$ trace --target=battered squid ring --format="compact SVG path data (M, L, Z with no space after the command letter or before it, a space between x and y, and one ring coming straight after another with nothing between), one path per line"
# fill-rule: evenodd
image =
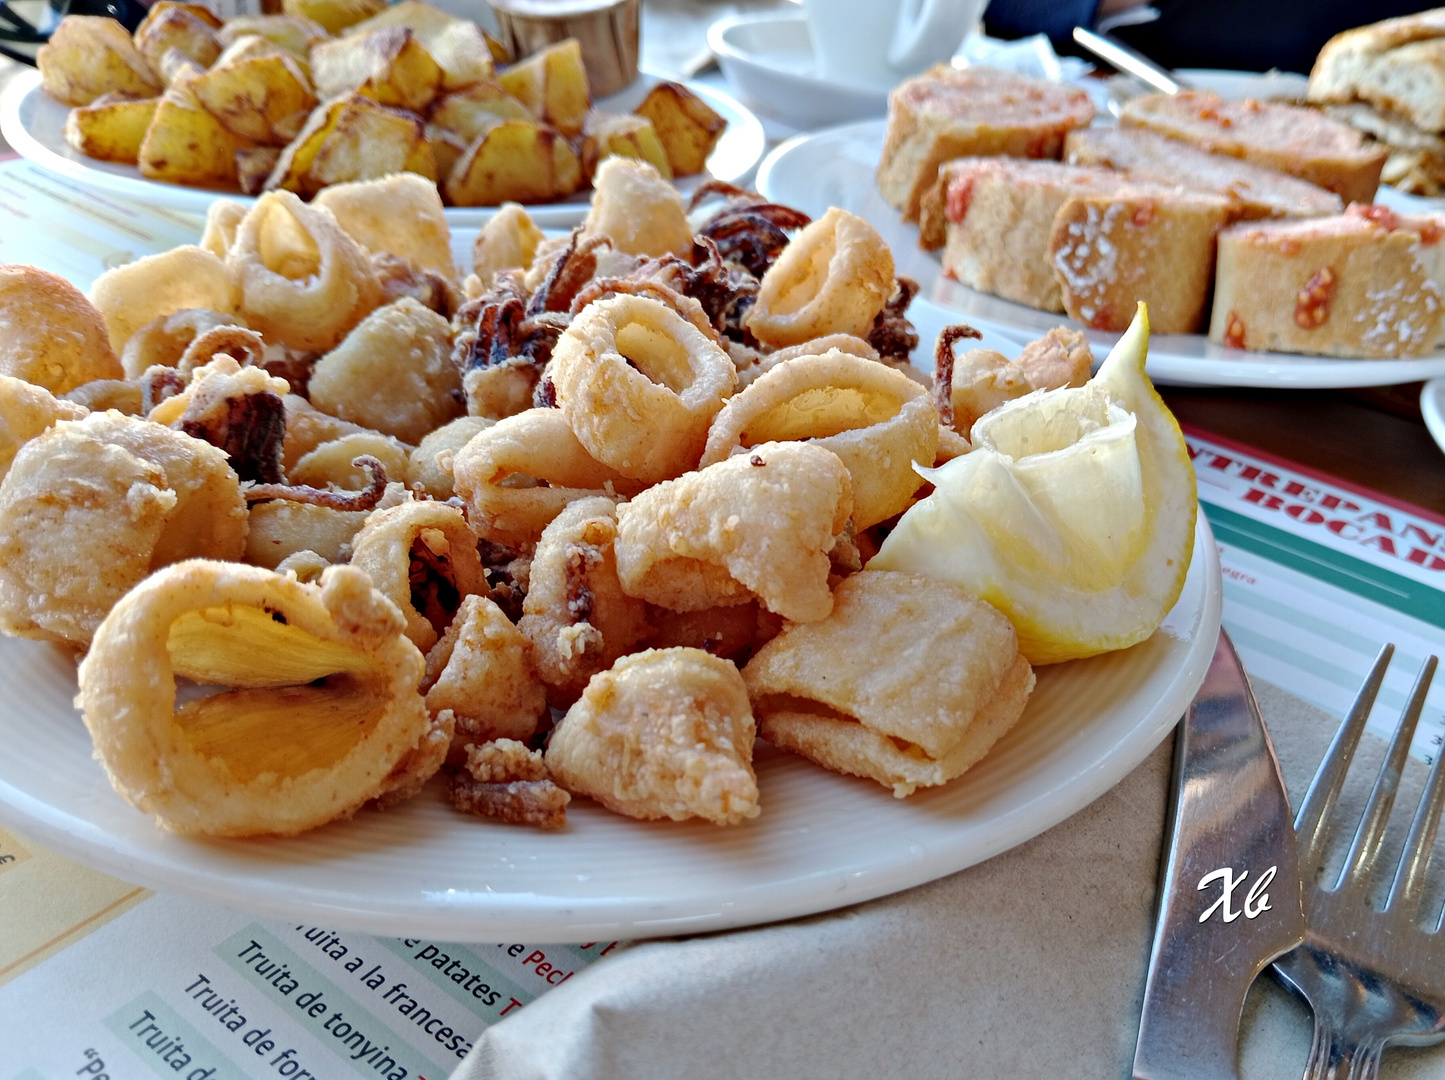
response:
M818 356L800 356L769 370L728 402L714 420L699 467L705 467L760 443L806 440L835 453L849 470L854 500L853 521L859 531L903 511L924 480L912 467L915 461L925 465L935 459L939 435L938 415L926 388L877 360L867 360L835 349Z
M452 469L456 493L467 503L471 528L482 538L517 547L536 541L549 523L572 501L591 496L632 496L645 487L589 456L559 409L533 409L506 418L477 434L454 456Z
M460 508L432 501L419 501L372 512L352 543L351 565L367 573L375 587L398 607L406 622L406 636L423 651L431 648L449 625L464 598L471 595L487 596L489 592L474 536Z
M226 265L239 286L241 311L270 344L281 343L300 351L324 352L336 347L352 328L382 301L382 294L365 249L342 229L330 212L305 205L293 192L273 191L262 195L236 228L235 237L226 255Z
M589 305L575 317L555 346L549 370L560 410L581 443L593 457L624 475L650 484L675 477L695 466L705 444L709 424L736 387L736 368L727 353L694 325L665 304L650 298L624 294Z
M208 309L225 315L238 311L239 293L229 265L204 247L186 245L139 259L103 273L92 285L89 298L104 318L112 348L121 357L131 336L151 321L188 309Z
M847 334L866 339L877 314L882 311L894 289L894 264L890 249L875 229L860 217L835 207L797 234L762 278L755 303L743 322L760 342L777 349L831 334Z
M325 570L317 587L256 567L194 559L161 569L128 593L104 620L80 669L78 705L114 788L130 802L173 832L215 836L292 835L352 814L368 801L415 788L428 767L434 773L445 755L449 732L430 719L418 687L425 667L422 655L405 636L402 616L356 569L339 565ZM176 676L232 690L177 706Z

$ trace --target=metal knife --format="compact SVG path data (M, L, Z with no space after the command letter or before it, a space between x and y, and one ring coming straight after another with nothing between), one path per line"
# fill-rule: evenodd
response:
M1303 941L1305 925L1291 811L1275 754L1246 675L1228 636L1222 631L1204 684L1187 712L1177 735L1171 836L1161 875L1161 897L1146 985L1133 1072L1135 1080L1237 1080L1238 1029L1245 997L1256 976L1275 958Z

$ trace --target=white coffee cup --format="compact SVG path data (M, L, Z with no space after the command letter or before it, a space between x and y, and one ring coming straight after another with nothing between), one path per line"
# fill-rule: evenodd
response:
M988 0L804 0L819 77L830 81L890 88L903 78L951 57L980 16Z

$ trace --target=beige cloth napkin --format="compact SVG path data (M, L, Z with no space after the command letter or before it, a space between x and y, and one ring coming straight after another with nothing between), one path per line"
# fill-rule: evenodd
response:
M1154 917L1156 883L1171 765L1172 739L1167 742L1095 804L1027 844L946 879L891 897L821 916L759 928L636 945L604 959L487 1031L452 1080L660 1080L956 1078L1128 1078ZM1240 1060L1242 1080L1301 1076L1311 1037L1310 1014L1267 975L1258 980L1246 1008ZM1301 795L1336 726L1331 718L1273 686L1255 684L1293 799ZM1381 1078L1445 1078L1445 1047L1386 1051ZM1425 769L1407 772L1401 803L1412 807ZM1359 764L1379 761L1384 743L1368 737Z

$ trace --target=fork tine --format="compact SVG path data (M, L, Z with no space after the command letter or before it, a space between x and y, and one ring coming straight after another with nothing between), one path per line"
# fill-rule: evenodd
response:
M1311 881L1318 870L1318 864L1323 854L1324 826L1335 804L1394 651L1394 644L1386 644L1381 649L1349 712L1337 732L1312 781L1295 819L1298 855L1303 877L1307 874Z
M1366 885L1376 862L1402 773L1437 662L1435 657L1429 657L1418 676L1406 709L1397 727L1363 813L1340 878L1340 887L1357 891Z
M1386 905L1387 910L1400 910L1414 917L1417 911L1429 861L1445 804L1445 771L1442 767L1445 754L1438 751L1403 849L1399 866ZM1436 668L1438 658L1430 656L1419 678L1427 688Z

